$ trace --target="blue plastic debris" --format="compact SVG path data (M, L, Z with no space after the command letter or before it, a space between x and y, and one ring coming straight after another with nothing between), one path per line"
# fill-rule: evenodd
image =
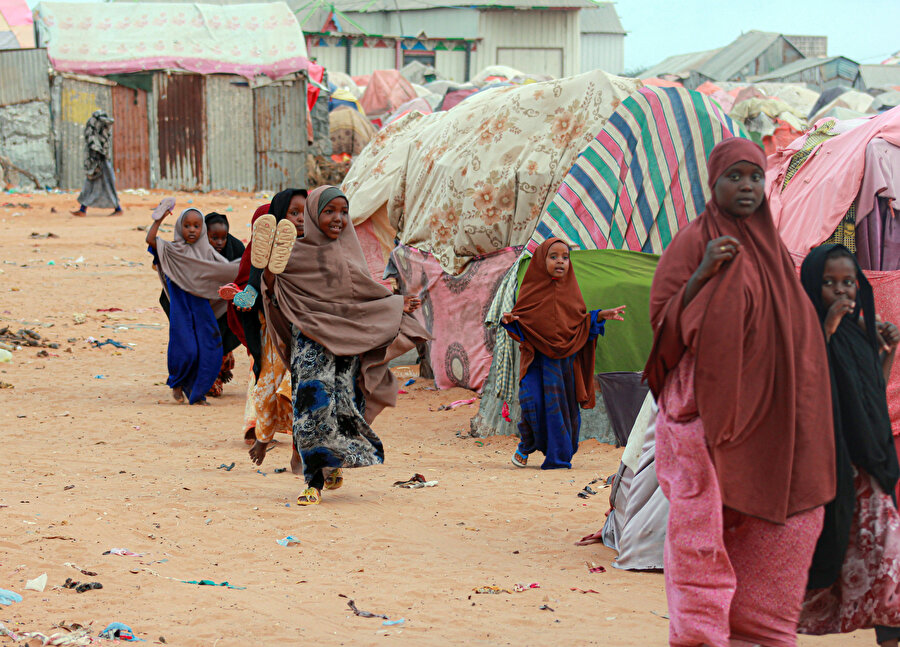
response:
M405 623L405 619L402 618L398 620L386 620L382 623L384 627L385 626L393 626L400 625Z
M7 606L22 601L22 596L15 592L3 589L0 589L0 605Z
M416 381L416 379L415 378L411 378L405 382L404 385L405 386L409 386L415 383Z
M287 547L298 545L301 543L299 539L291 535L284 538L276 540L276 544L277 543L282 546Z

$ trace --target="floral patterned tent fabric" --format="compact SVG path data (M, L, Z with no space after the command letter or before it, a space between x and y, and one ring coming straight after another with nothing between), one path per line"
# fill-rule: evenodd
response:
M99 76L159 69L174 69L204 74L229 73L251 78L263 74L275 78L307 68L309 64L303 33L295 16L285 2L247 5L222 5L151 3L60 3L41 3L35 14L48 35L48 55L56 71L91 74Z
M574 77L514 87L496 88L474 95L451 110L426 116L412 112L380 132L355 162L342 186L350 199L353 224L360 224L385 205L392 232L382 238L396 234L402 244L431 253L446 273L460 274L472 258L527 243L542 212L554 198L557 188L576 159L624 99L641 86L641 82L594 71Z

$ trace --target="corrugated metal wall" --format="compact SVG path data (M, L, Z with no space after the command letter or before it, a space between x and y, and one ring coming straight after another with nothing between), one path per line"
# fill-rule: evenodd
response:
M465 65L466 55L465 51L436 51L435 68L442 76L454 81L461 83L467 81ZM471 70L472 75L476 74L478 70Z
M207 151L209 162L209 188L215 190L253 191L256 183L255 168L255 136L252 126L254 113L253 94L246 81L239 77L228 75L206 76L205 90L206 97Z
M69 190L80 189L84 181L84 143L83 134L86 121L97 110L103 110L112 115L112 84L102 84L62 77L54 77L53 115L57 150L57 166L59 170L60 188Z
M306 157L307 149L306 82L299 81L279 83L253 89L255 115L257 160L256 167L257 190L277 191L289 188L306 188L307 176Z
M351 51L351 76L371 74L374 70L392 69L396 69L396 57L394 48L353 47Z
M159 177L157 187L171 190L200 191L208 190L208 164L206 150L206 113L204 103L204 77L199 75L157 74L154 78L158 133L156 138L158 150Z
M0 51L0 106L10 105L34 101L50 101L49 62L45 49L33 49L31 50L16 50Z
M556 54L547 57L543 65L538 58L527 61L528 65L521 63L512 65L526 73L551 74L555 76L571 76L579 73L581 64L581 38L578 10L484 10L480 12L479 31L483 39L473 56L472 75L487 66L500 64L501 50L505 50L507 58L513 50L543 49L561 52L561 73L556 68L559 58Z
M150 157L148 111L148 92L117 85L112 87L112 115L115 121L113 128L113 164L115 172L117 189L136 188L150 188Z
M620 75L624 69L624 34L583 33L581 37L581 73L598 69L610 73Z
M327 69L342 72L346 72L346 49L343 47L329 46L316 46L307 48L310 58L315 58L318 63Z

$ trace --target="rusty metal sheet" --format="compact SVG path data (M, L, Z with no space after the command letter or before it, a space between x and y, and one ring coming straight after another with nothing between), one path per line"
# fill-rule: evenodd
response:
M10 105L34 101L50 102L49 61L45 49L30 49L28 50L9 50L0 51L0 106Z
M245 79L229 75L212 75L206 77L207 150L209 162L209 186L211 190L253 191L256 181L254 132L251 126L253 119L253 93Z
M150 188L148 101L148 93L142 90L138 90L117 85L112 88L113 117L115 121L113 129L113 163L118 189L133 188Z
M207 190L207 157L205 148L206 134L206 116L204 104L204 77L199 75L159 74L153 78L157 112L159 174L158 187L172 190L197 191Z
M307 124L306 87L304 79L290 82L277 83L253 89L256 121L256 159L257 190L277 191L289 188L305 188L307 181L306 157L307 153Z
M55 77L54 82L53 103L52 108L56 134L57 158L61 188L70 190L81 189L84 182L84 140L83 136L85 123L96 110L103 110L112 115L111 86L63 77ZM116 126L112 126L115 137Z

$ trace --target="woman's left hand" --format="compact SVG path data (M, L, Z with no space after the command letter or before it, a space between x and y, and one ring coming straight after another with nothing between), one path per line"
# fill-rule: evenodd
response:
M877 328L878 332L885 344L885 352L893 354L900 343L900 330L895 324L888 322L877 322Z
M421 305L421 300L417 297L413 295L404 295L404 306L403 311L408 314L411 314L417 310Z
M623 305L615 308L599 311L598 315L598 319L603 320L611 320L624 321L624 312L627 306Z

